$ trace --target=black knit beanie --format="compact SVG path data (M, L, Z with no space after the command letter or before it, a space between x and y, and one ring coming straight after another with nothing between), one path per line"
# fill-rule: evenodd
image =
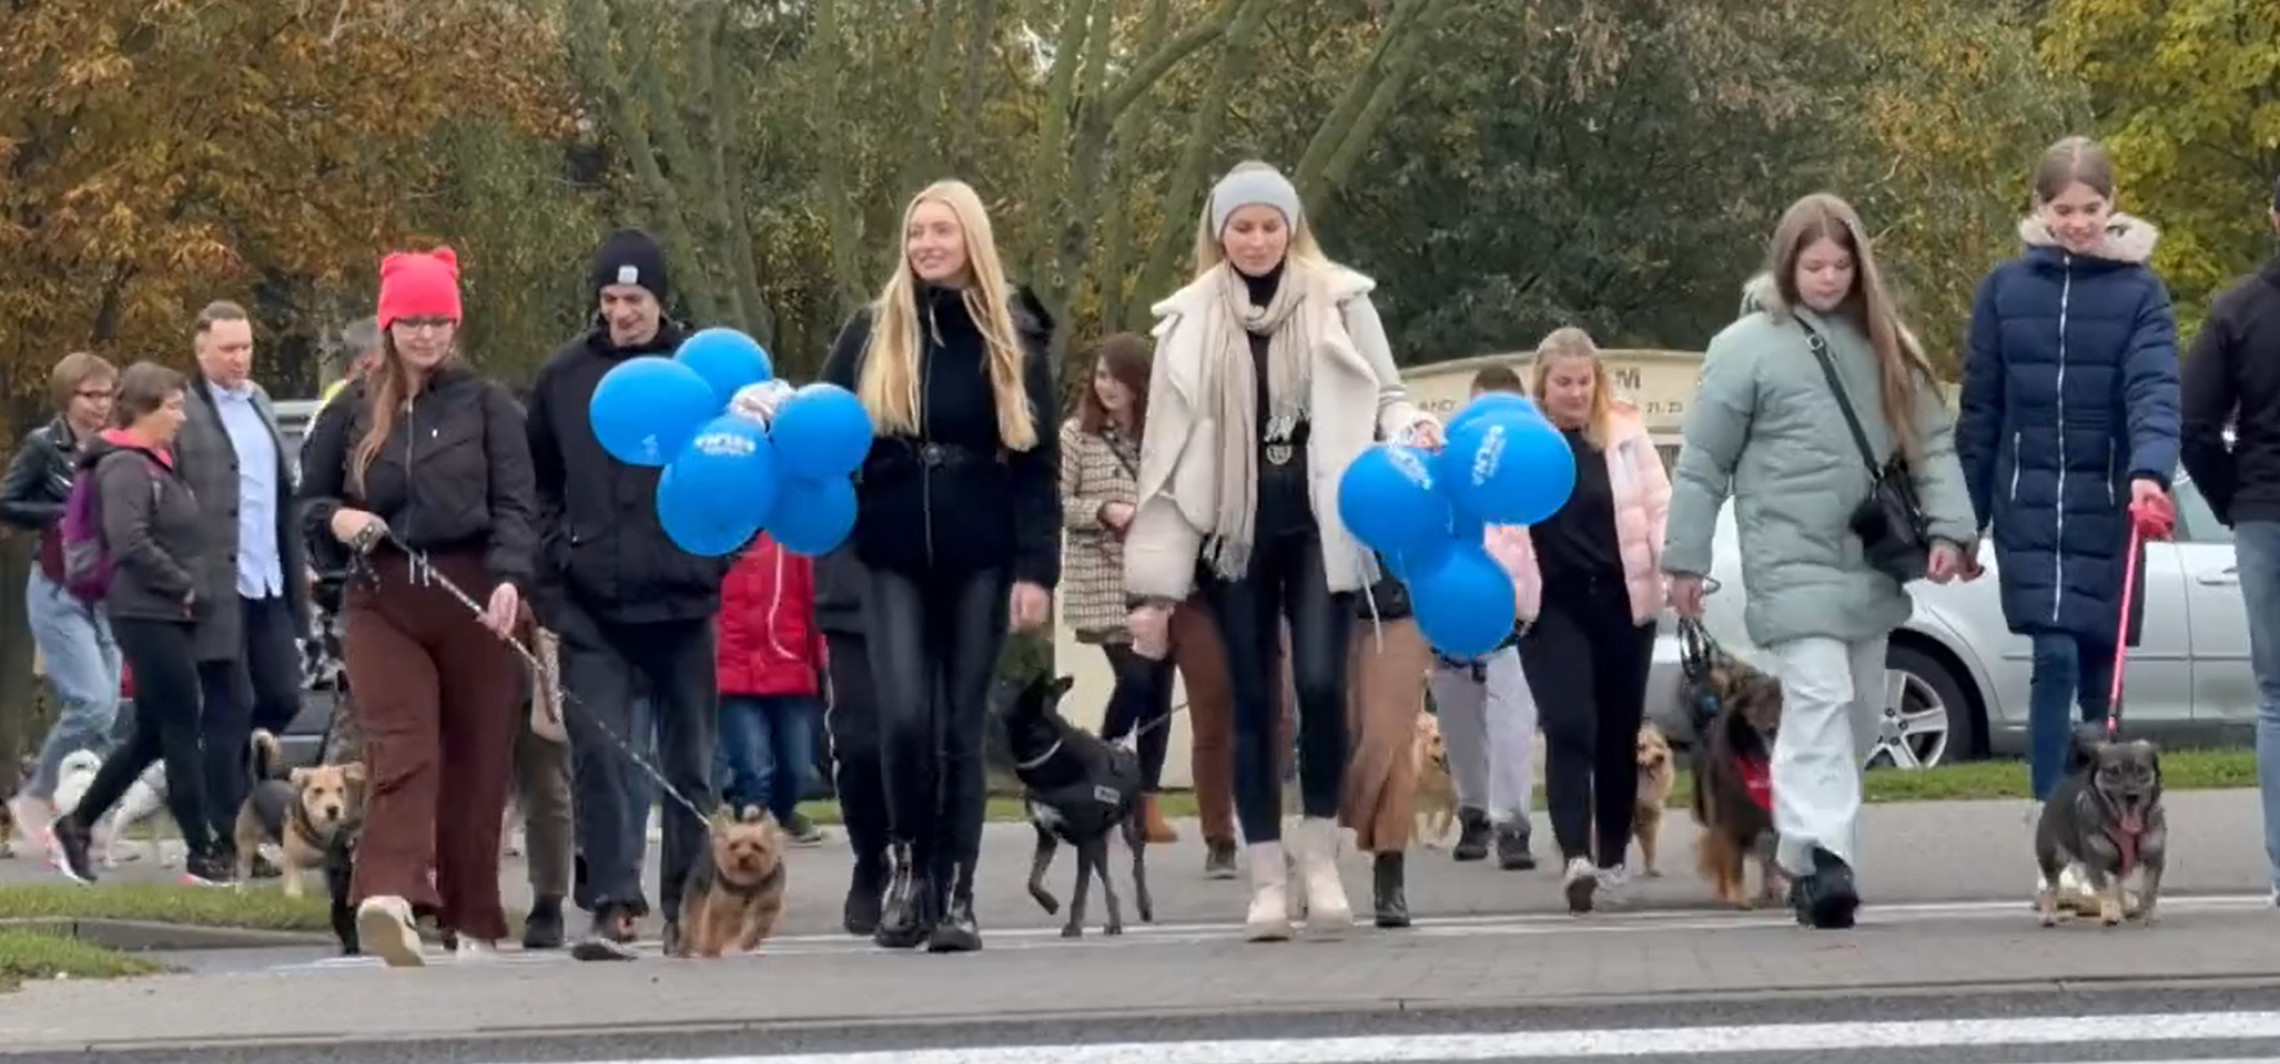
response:
M619 229L608 235L596 257L591 274L591 283L596 292L613 285L632 285L647 289L661 304L667 300L669 292L667 261L663 249L652 235L638 229Z

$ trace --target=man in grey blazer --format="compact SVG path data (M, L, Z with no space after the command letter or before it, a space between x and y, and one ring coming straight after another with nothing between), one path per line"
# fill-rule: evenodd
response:
M208 807L218 837L228 848L236 815L251 785L248 741L255 726L282 733L300 711L301 665L298 638L306 628L308 571L293 505L294 483L268 394L252 380L253 338L248 312L234 302L216 301L199 312L193 338L199 369L186 396L188 417L176 444L177 462L199 500L206 562L197 594L209 606L195 637L202 693Z

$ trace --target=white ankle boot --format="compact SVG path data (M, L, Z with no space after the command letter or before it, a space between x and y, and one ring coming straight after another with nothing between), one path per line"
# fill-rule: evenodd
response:
M1294 836L1299 881L1303 884L1305 921L1308 931L1335 933L1351 927L1353 918L1336 862L1340 841L1340 827L1334 819L1310 817L1300 821Z
M1282 845L1277 841L1248 845L1248 867L1252 891L1245 922L1246 939L1255 942L1285 941L1291 937L1291 918L1289 914L1291 880Z

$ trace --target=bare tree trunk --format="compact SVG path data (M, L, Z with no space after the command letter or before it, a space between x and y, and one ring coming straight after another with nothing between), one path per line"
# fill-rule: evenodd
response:
M893 195L899 197L915 194L921 185L950 176L941 172L946 139L941 130L946 119L947 89L951 51L958 25L949 0L933 0L926 6L932 23L927 50L913 95L907 125L913 149L903 154Z
M1077 103L1077 73L1086 61L1096 0L1062 0L1063 19L1055 44L1054 60L1048 74L1035 159L1033 163L1024 204L1028 223L1024 228L1018 268L1022 277L1034 285L1041 282L1054 219L1065 212L1064 186L1061 180L1067 164L1069 118ZM1112 12L1100 21L1112 22Z
M835 145L819 153L819 175L828 234L832 275L840 306L849 309L862 300L867 289L861 265L862 213L854 208L848 153L853 147L844 135L842 99L851 58L840 23L847 0L814 0L815 36L824 81L810 108L809 135L819 143Z
M1170 175L1171 185L1163 205L1164 232L1159 233L1155 249L1141 273L1141 290L1151 294L1170 290L1187 230L1180 222L1195 208L1195 203L1212 168L1233 91L1249 57L1250 45L1265 20L1269 0L1238 0L1241 5L1227 33L1227 40L1216 70L1201 97L1185 150Z
M775 321L761 289L750 227L743 214L743 185L731 176L726 158L730 133L725 117L729 105L719 77L720 51L729 27L730 5L724 0L717 0L709 10L692 14L691 25L699 29L687 43L692 56L691 68L695 106L691 119L702 123L709 146L705 161L706 182L711 186L706 198L725 268L720 280L732 297L724 302L735 311L745 328L764 344L774 346Z
M1309 213L1317 222L1327 214L1338 190L1384 124L1398 106L1416 68L1425 42L1433 36L1453 5L1447 0L1411 0L1396 15L1411 14L1403 26L1389 25L1373 66L1372 76L1356 81L1356 85L1371 85L1367 101L1341 130L1334 130L1326 123L1316 138L1335 133L1335 145L1318 169L1297 183Z
M686 308L701 320L719 320L719 308L708 285L703 284L701 262L696 256L698 243L681 210L680 197L658 163L657 146L647 122L613 56L614 30L606 0L568 0L566 8L571 56L581 82L603 101L607 123L632 165L637 185L655 226L693 283L681 287Z
M996 44L997 0L974 0L966 67L956 114L963 116L979 115L982 107L986 72ZM954 142L950 156L955 172L962 174L974 172L978 139L972 122L954 123Z

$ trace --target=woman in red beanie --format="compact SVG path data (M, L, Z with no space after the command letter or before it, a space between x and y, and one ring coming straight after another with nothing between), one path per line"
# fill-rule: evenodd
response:
M354 889L361 946L397 967L424 963L414 919L430 915L463 952L483 951L507 935L496 871L518 726L520 661L503 639L515 631L536 553L533 476L521 411L505 387L481 377L458 357L456 332L462 316L456 255L447 247L430 253L391 253L382 262L378 315L384 351L377 369L323 408L310 434L300 495L313 541L335 540L362 561L346 597L345 665L363 723L370 802L356 861ZM444 587L445 579L483 604L473 610Z

